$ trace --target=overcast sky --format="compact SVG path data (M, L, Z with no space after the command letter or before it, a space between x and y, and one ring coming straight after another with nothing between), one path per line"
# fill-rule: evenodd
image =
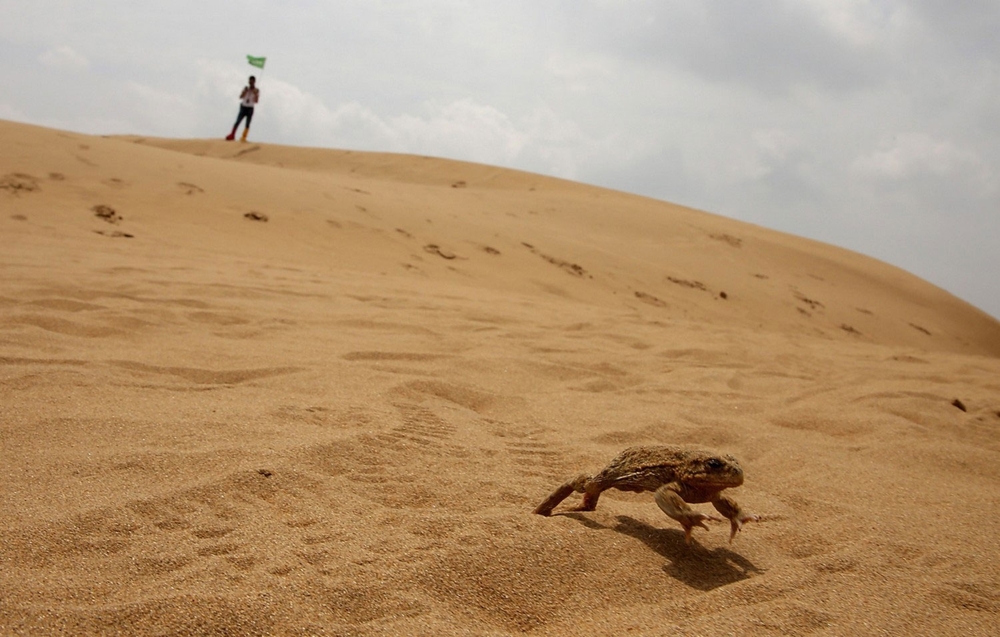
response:
M436 155L524 169L651 196L853 249L905 268L1000 317L1000 3L996 0L343 0L176 0L154 3L119 0L0 0L0 118L90 133L129 133L186 138L225 136L236 117L238 94L250 72L260 76L261 97L250 138L262 142ZM246 54L268 57L264 73L246 64Z

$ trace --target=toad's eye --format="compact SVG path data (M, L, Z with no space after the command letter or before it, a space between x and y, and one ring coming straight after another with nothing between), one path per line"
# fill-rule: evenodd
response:
M720 459L716 458L711 458L706 461L706 465L709 469L713 470L717 470L723 468L724 464Z

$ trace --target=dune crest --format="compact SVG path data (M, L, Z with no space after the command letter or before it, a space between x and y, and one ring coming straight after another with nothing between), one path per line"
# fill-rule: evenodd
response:
M952 295L892 266L843 250L660 201L515 171L433 158L215 141L89 136L0 121L0 269L0 564L0 634L508 634L571 635L855 632L993 634L1000 614L1000 541L988 524L999 512L1000 323ZM746 511L761 516L728 544L729 528L696 529L691 544L648 495L606 491L596 512L530 513L554 486L583 471L596 471L625 447L642 444L683 445L732 453L747 472L744 485L732 491Z

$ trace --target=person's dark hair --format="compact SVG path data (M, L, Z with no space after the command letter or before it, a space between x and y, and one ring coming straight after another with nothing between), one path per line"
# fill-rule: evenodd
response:
M254 81L256 80L255 76L251 76L250 75L249 80Z

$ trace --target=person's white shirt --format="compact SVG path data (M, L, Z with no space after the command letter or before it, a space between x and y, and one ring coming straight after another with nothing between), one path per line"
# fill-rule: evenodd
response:
M259 96L259 89L255 88L245 87L241 101L241 106L254 107L258 100Z

